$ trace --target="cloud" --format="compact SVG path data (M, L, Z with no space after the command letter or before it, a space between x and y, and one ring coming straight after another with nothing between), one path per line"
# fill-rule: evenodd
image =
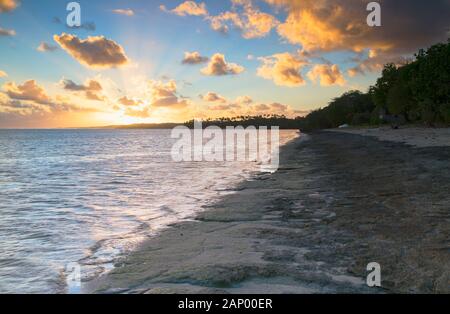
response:
M259 105L255 105L254 108L257 111L262 111L260 112L268 111L270 110L270 106L269 106L265 104L257 104Z
M340 70L338 65L320 64L314 66L307 74L309 79L314 82L320 81L320 86L329 86L336 85L343 86L346 82Z
M94 80L90 80L85 84L77 84L71 80L67 79L66 79L61 82L61 83L64 89L72 91L99 91L103 90L101 85L98 81Z
M299 56L296 56L289 53L281 53L266 57L259 58L262 64L257 71L257 75L268 80L273 80L275 84L279 86L294 87L300 86L305 84L305 81L300 71L308 62Z
M446 39L450 23L448 17L448 13L450 9L450 1L446 0L425 1L419 0L398 0L394 1L380 0L382 11L382 27L369 27L365 21L369 13L366 9L368 1L354 0L264 0L270 4L287 9L287 19L277 27L278 33L290 43L300 45L307 51L332 51L343 50L359 52L367 48L376 49L381 52L411 53L416 51L418 47L425 47L433 43Z
M17 0L0 0L0 13L9 12L15 9L19 5Z
M231 104L220 104L212 106L209 107L210 110L217 111L231 111L235 114L238 112L236 111L241 109L241 106L237 104L233 103Z
M279 114L285 114L293 111L290 107L290 106L276 102L268 105L266 104L257 104L252 107L252 110L257 113L262 112L266 113Z
M177 93L177 85L175 80L150 80L146 82L145 89L145 93L141 94L140 98L124 96L117 100L118 105L115 106L115 110L119 110L124 109L123 113L124 115L136 118L147 118L152 116L156 113L160 113L164 112L172 114L177 114L180 110L185 109L191 104L188 100L184 98Z
M95 31L96 29L96 24L93 22L86 22L84 23L83 23L79 26L69 26L65 23L66 28L71 29L82 29L88 31ZM63 23L59 17L53 17L52 20L53 23L58 24L63 24Z
M86 91L85 96L88 100L97 101L104 101L105 99L105 97L98 94L98 93L90 91Z
M93 108L82 107L65 102L60 99L56 99L55 103L44 106L33 103L10 99L0 99L0 118L5 118L2 122L2 127L13 121L12 125L19 125L23 126L25 122L36 122L45 118L56 119L58 114L71 112L85 113L100 112L100 110Z
M219 13L218 15L209 15L209 14L204 3L199 4L193 1L186 1L182 3L173 10L169 10L163 5L159 6L161 10L182 16L190 15L201 16L205 16L205 19L209 22L212 29L222 33L227 33L232 26L240 30L244 38L248 39L266 37L279 23L276 17L270 14L261 11L249 1L232 0L233 7L232 10Z
M368 72L370 72L381 71L383 68L385 63L387 63L393 60L394 59L388 58L369 58L365 59L359 60L357 65L347 70L347 72L350 77L354 77L358 75L364 75Z
M270 108L273 110L277 112L283 113L289 110L289 106L279 103L272 103L271 105L270 103Z
M167 82L155 81L150 81L150 91L152 99L151 106L156 108L160 107L175 109L181 109L187 107L190 103L185 99L180 99L177 94L177 86L175 80L171 80Z
M141 109L126 108L125 112L124 114L131 117L140 118L147 118L151 116L150 108L146 107Z
M10 98L16 100L32 101L39 104L47 105L51 105L52 103L51 99L47 94L44 88L37 84L36 80L29 80L18 86L13 82L9 82L3 85L3 89Z
M295 110L293 109L288 105L277 102L273 102L275 103L267 104L256 104L250 107L250 111L246 113L251 115L266 114L270 114L283 115L291 117L295 117L297 114Z
M207 67L203 68L201 71L204 75L213 76L235 75L239 74L245 70L242 66L232 63L227 63L223 54L216 53L212 57Z
M96 29L96 24L93 22L86 22L81 25L82 26L76 27L77 26L72 27L66 26L69 28L83 29L87 31L95 31Z
M129 98L125 96L118 100L118 103L124 106L129 107L134 107L138 106L142 104L142 102L141 100L137 100Z
M15 30L9 29L5 29L0 27L0 36L15 36L16 34Z
M382 70L385 64L389 63L393 63L399 66L403 65L411 61L412 57L407 57L393 53L386 52L380 53L377 51L372 49L365 53L359 53L356 57L352 58L351 62L355 62L357 65L347 70L347 72L350 77L354 77L358 75L364 75L369 72L377 72Z
M40 110L39 105L32 103L25 103L19 100L12 99L8 97L5 93L0 92L0 113L9 112L22 112L25 110L29 110L31 109L36 110Z
M215 16L208 16L207 18L210 22L211 28L216 31L227 33L230 25L240 29L243 37L247 39L259 38L264 37L270 33L272 29L276 27L280 22L272 15L262 12L253 5L251 1L233 1L233 11L227 11ZM238 7L242 7L239 11Z
M185 52L184 57L184 58L182 61L183 64L189 64L191 65L196 64L200 64L205 63L209 61L209 59L210 58L201 56L199 52Z
M9 82L3 85L3 89L6 93L0 93L0 106L2 110L6 108L6 111L14 114L25 115L29 116L35 114L41 114L68 112L96 112L100 111L97 109L82 107L69 103L66 97L58 95L52 99L47 93L43 87L38 84L35 80L29 80L20 85L17 85L13 82Z
M117 14L121 15L130 16L128 17L134 16L135 12L131 9L114 9L113 12Z
M9 75L4 71L0 70L0 78L6 77Z
M249 113L249 110L253 108L249 106L253 103L253 102L252 98L248 96L240 96L236 98L233 102L227 103L225 98L219 95L219 99L217 100L215 105L209 107L210 110L219 111L230 111L227 113L234 115L238 114Z
M205 95L200 95L200 96L204 101L211 102L218 102L225 103L226 101L226 99L222 96L216 93L213 92L209 92Z
M43 52L52 52L58 49L58 47L53 45L51 45L45 42L41 42L39 46L37 48L38 51Z
M273 16L269 14L261 12L255 11L249 11L245 13L247 20L245 23L245 26L243 30L243 37L247 39L257 38L264 37L269 34L272 29L278 25L278 20Z
M77 84L71 80L67 79L65 79L61 81L61 83L62 87L66 90L74 92L84 92L85 97L89 100L97 101L101 101L106 100L104 96L100 95L100 93L103 89L101 84L98 81L94 80L90 80L85 84Z
M252 103L253 103L253 99L251 97L247 96L240 96L236 99L236 103L242 105L248 105Z
M64 33L60 35L54 35L54 40L67 52L80 63L88 67L101 69L108 68L114 68L126 65L129 63L129 59L125 54L124 49L117 43L102 36L90 36L86 39L80 39L74 35Z
M161 5L160 8L163 11L168 12L181 16L193 15L194 16L204 16L208 15L208 11L207 11L205 3L197 3L193 1L185 1L173 9L172 10L168 10L164 5Z

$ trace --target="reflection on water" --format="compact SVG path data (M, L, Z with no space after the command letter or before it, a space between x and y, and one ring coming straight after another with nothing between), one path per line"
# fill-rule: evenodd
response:
M170 139L170 130L0 130L0 292L67 292L64 268L68 263L77 262L82 265L82 278L87 279L113 267L113 261L124 255L146 237L155 235L158 230L174 222L190 218L206 204L223 194L232 192L232 186L251 175L258 167L252 162L229 163L207 162L173 163L170 157L171 147L175 140ZM294 131L281 131L281 143L296 136Z

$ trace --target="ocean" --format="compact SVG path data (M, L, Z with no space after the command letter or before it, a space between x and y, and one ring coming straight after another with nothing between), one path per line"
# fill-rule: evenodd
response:
M170 138L170 130L81 130L0 130L0 293L78 293L80 288L67 285L68 265L80 265L82 281L87 281L113 268L116 261L124 257L145 239L156 236L163 229L177 222L194 218L196 214L223 195L236 192L234 188L239 182L249 179L260 170L255 161L235 162L173 162L170 153L175 140ZM280 131L280 143L284 144L298 136L296 131Z

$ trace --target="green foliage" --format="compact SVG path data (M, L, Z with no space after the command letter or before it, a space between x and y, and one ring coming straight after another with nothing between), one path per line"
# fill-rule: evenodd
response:
M321 129L326 128L334 128L344 124L363 124L370 123L371 118L371 114L374 110L375 106L369 94L365 94L359 91L350 91L337 98L333 99L326 108L324 108L314 111L301 121L301 128L305 130Z
M420 50L416 56L415 60L398 67L393 64L385 65L381 76L374 85L370 87L367 95L357 91L348 92L331 101L327 107L315 111L300 121L301 129L308 130L336 127L343 124L350 124L357 125L369 123L375 125L382 123L379 116L382 110L389 114L405 118L409 122L422 122L432 125L439 123L450 124L450 40L446 43L439 43L426 50Z
M372 98L375 105L381 108L386 108L387 101L389 92L396 82L398 78L398 74L397 67L393 64L386 64L382 72L382 76L379 78L374 86L370 87L369 92Z

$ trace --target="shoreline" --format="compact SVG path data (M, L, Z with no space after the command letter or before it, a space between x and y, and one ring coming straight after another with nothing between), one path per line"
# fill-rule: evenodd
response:
M450 128L430 128L410 126L404 126L397 129L393 129L387 126L378 127L362 128L354 127L339 129L332 129L326 130L332 132L338 132L373 137L381 141L386 141L402 143L415 147L435 147L450 146Z
M413 148L400 143L382 142L370 137L341 133L319 132L311 134L311 139L307 141L296 140L281 148L280 170L272 175L260 175L255 179L241 183L234 194L228 195L199 214L194 220L175 224L156 237L148 240L129 256L115 265L115 269L108 274L86 284L85 290L100 293L358 293L449 292L447 282L450 277L448 245L448 209L450 202L447 195L450 173L449 165L450 147ZM383 289L368 288L365 284L366 265L373 260L381 264Z

